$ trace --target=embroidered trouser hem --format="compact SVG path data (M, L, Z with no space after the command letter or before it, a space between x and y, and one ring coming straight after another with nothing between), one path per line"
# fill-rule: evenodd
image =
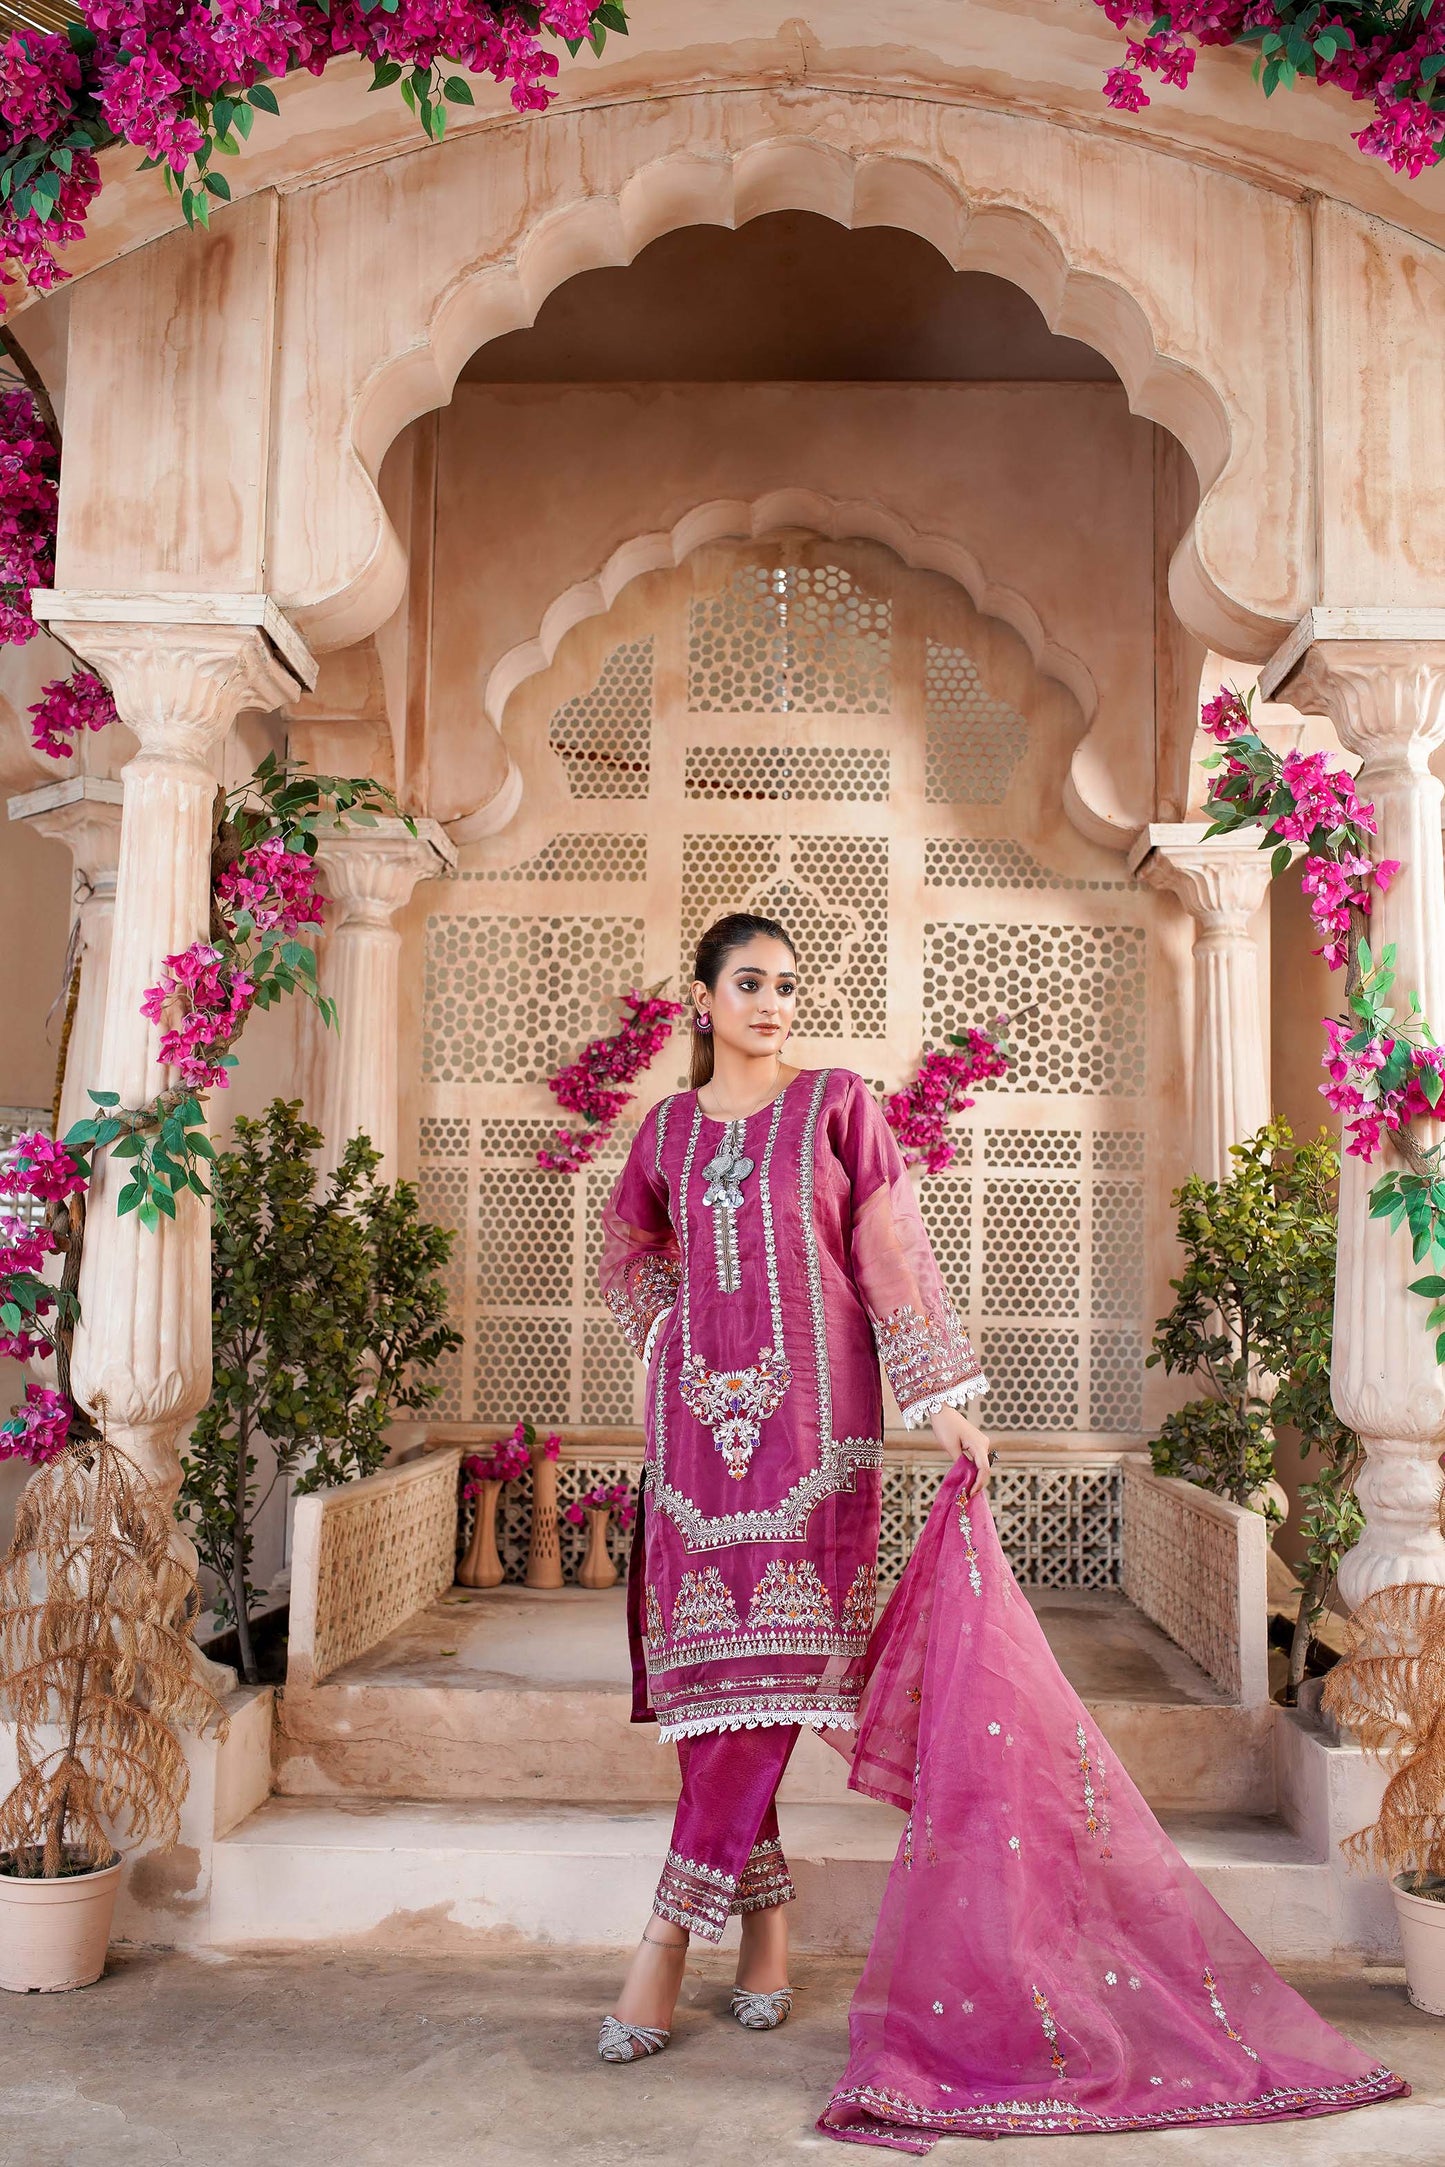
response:
M798 1734L797 1726L773 1726L744 1732L711 1734L678 1742L683 1783L671 1843L653 1905L654 1913L709 1941L720 1941L728 1917L790 1902L796 1894L780 1842L775 1794Z

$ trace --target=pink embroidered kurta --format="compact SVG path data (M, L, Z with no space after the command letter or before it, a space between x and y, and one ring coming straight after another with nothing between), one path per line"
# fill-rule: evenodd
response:
M942 1283L897 1145L865 1083L847 1070L800 1072L771 1103L741 1121L704 1115L692 1090L667 1098L643 1120L604 1214L602 1292L647 1371L645 1476L632 1616L640 1718L655 1714L665 1739L769 1723L851 1727L874 1610L882 1448L881 1360L909 1428L987 1388L980 1365Z

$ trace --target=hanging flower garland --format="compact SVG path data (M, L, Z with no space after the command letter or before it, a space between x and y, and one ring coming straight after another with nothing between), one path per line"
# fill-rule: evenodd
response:
M1222 748L1210 761L1211 836L1261 826L1277 877L1303 846L1302 885L1321 944L1315 951L1333 971L1344 970L1346 1017L1325 1019L1324 1096L1343 1121L1346 1153L1372 1164L1387 1136L1405 1165L1382 1175L1370 1191L1369 1214L1409 1230L1415 1263L1432 1266L1410 1289L1428 1300L1437 1359L1445 1364L1445 1148L1421 1144L1412 1124L1441 1116L1445 1085L1445 1049L1438 1045L1416 993L1403 1017L1390 998L1396 977L1394 944L1375 955L1366 935L1375 895L1386 892L1401 869L1399 861L1370 859L1369 841L1378 831L1373 807L1359 799L1352 778L1320 754L1276 753L1262 741L1252 722L1252 701L1230 687L1203 708L1201 726Z
M929 1174L945 1169L956 1156L956 1140L947 1132L950 1119L977 1103L969 1094L972 1087L1005 1075L1013 1057L1004 1035L1010 1019L999 1015L992 1030L972 1029L946 1037L946 1045L959 1051L931 1050L924 1054L913 1082L885 1099L883 1113L899 1142L905 1165L922 1165Z
M1198 48L1240 44L1256 48L1255 74L1267 96L1304 78L1344 90L1352 99L1372 105L1373 119L1353 135L1361 151L1414 178L1445 156L1445 10L1437 13L1434 0L1337 0L1167 0L1095 0L1116 27L1129 33L1124 63L1108 71L1103 89L1110 105L1130 113L1150 103L1143 76L1148 72L1174 88L1188 85Z
M429 0L111 0L75 0L75 20L58 32L14 28L0 46L0 267L0 281L10 284L17 269L41 292L65 277L55 252L80 237L101 182L96 152L119 141L134 144L177 194L187 224L207 226L212 202L230 200L229 182L213 161L239 154L258 114L276 116L281 108L268 82L301 70L319 77L332 59L355 55L372 63L372 90L395 86L432 141L443 139L449 108L474 105L468 74L508 85L517 112L543 110L551 101L560 61L542 42L553 38L575 55L585 41L600 54L608 31L626 33L626 14L620 0L452 0L444 10Z
M589 1163L609 1139L620 1112L634 1094L622 1087L632 1083L653 1061L671 1036L685 1004L663 996L660 986L642 994L632 989L620 997L622 1024L614 1035L590 1041L574 1061L549 1080L549 1088L564 1111L581 1115L588 1127L580 1132L557 1129L552 1145L537 1150L537 1164L545 1170L572 1173Z

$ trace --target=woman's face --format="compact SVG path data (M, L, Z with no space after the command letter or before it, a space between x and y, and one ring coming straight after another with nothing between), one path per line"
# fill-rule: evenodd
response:
M791 1031L797 1004L797 978L794 957L785 944L769 936L756 936L745 945L729 951L720 970L716 987L710 989L701 981L693 982L693 998L699 1009L711 1015L714 1041L750 1058L765 1055L777 1056Z

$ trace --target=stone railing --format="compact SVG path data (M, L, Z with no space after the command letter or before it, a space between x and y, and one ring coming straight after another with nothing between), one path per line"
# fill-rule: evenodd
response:
M1031 1587L1105 1589L1119 1587L1122 1561L1122 1467L1127 1454L1114 1447L1089 1451L1005 1445L996 1456L989 1492L1003 1547L1022 1585ZM947 1463L937 1449L890 1437L885 1444L879 1555L879 1583L888 1588L898 1579L919 1535ZM641 1470L641 1444L632 1430L562 1429L557 1489L559 1507L581 1497L590 1486L626 1480L635 1490ZM498 1547L509 1581L521 1581L525 1567L530 1523L531 1486L526 1480L504 1487L497 1512ZM564 1578L572 1581L585 1548L585 1531L564 1521L559 1531ZM620 1571L627 1567L630 1538L614 1521L609 1531L611 1554ZM504 1431L480 1428L466 1433L465 1450L490 1449Z
M1266 1589L1268 1529L1264 1516L1220 1498L1187 1481L1155 1475L1146 1456L1130 1453L1124 1460L1122 1585L1125 1595L1237 1702L1253 1706L1269 1700Z
M380 1641L452 1584L455 1572L460 1448L450 1445L361 1480L298 1498L295 1507L287 1691L305 1691Z

